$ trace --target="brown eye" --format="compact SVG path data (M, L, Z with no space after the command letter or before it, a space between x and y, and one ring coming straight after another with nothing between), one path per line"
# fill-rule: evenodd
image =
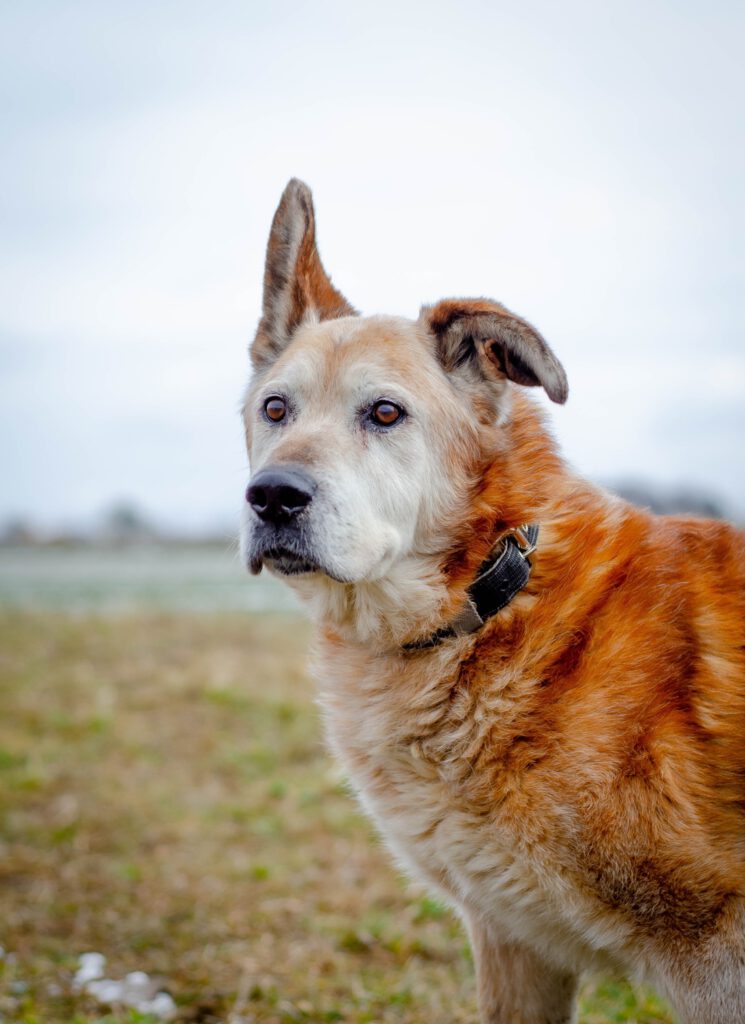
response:
M287 406L285 400L279 397L271 397L264 402L264 412L267 419L273 422L279 422L285 418L287 411Z
M370 415L373 421L378 425L386 427L391 426L397 422L403 414L403 410L392 402L384 401L379 401L373 405Z

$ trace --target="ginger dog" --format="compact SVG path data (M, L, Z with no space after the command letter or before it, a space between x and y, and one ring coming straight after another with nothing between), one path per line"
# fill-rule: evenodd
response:
M422 309L418 319L358 315L326 275L317 252L311 191L294 179L283 194L268 241L262 316L251 352L254 370L245 401L245 425L252 472L241 531L246 565L282 575L306 602L317 629L315 664L330 745L397 859L456 909L466 925L474 951L484 1024L556 1024L573 1020L578 975L585 969L619 970L657 986L686 1024L734 1024L745 1019L745 536L723 523L653 516L577 477L562 460L526 387L541 386L556 403L567 398L565 371L540 335L529 324L492 300L446 300Z

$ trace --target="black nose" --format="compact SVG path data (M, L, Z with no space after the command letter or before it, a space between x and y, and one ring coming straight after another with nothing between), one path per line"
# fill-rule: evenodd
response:
M312 500L316 485L310 476L300 469L284 468L268 468L259 472L250 483L246 493L246 499L258 516L264 521L276 524L289 521L299 514Z

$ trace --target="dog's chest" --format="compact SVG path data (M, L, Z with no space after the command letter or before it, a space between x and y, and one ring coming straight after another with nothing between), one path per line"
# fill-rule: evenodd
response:
M329 744L342 761L366 809L402 864L462 909L475 910L502 924L511 937L553 949L562 948L570 959L588 955L584 944L560 907L565 908L573 901L561 874L549 869L552 851L543 848L541 823L531 823L515 812L508 781L498 762L490 764L488 771L474 766L492 740L490 719L483 707L455 702L445 676L438 687L433 679L408 702L387 685L372 685L364 675L334 685L335 673L325 672L324 703Z

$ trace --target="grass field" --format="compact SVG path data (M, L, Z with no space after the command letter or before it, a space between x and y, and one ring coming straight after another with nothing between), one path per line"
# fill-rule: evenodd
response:
M140 969L157 976L178 1003L178 1020L234 1024L296 1022L440 1024L477 1021L472 966L461 928L452 916L417 887L399 878L323 750L311 685L303 672L308 629L297 617L237 614L68 617L58 613L4 611L0 620L0 811L0 861L4 958L0 959L0 1019L31 1022L145 1022L136 1012L98 1006L70 987L79 954L95 949L109 957L109 977ZM659 1001L618 981L600 981L584 988L582 1024L671 1022Z

